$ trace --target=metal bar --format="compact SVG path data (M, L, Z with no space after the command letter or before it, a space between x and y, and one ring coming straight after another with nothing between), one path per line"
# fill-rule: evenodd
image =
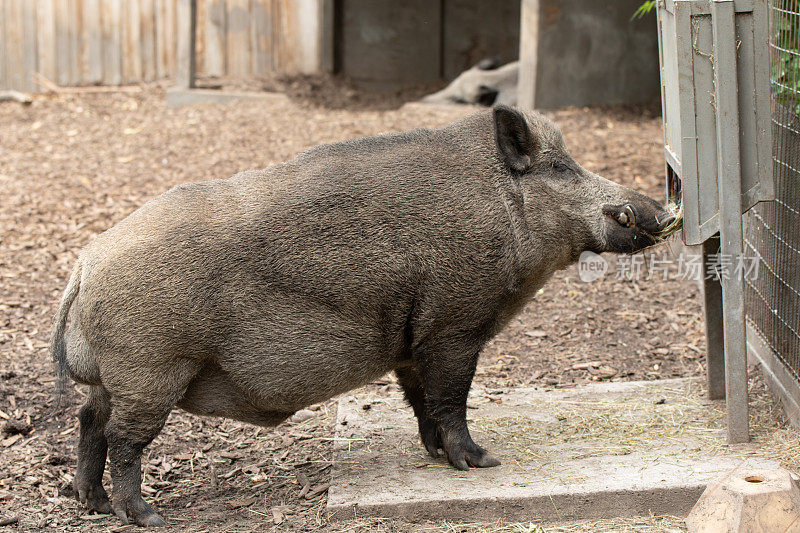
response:
M719 253L720 241L718 235L705 241L702 246L702 258L704 277L702 284L703 292L706 345L706 355L708 398L712 400L725 398L725 362L723 346L724 342L723 313L722 287L719 279L715 279L710 268L712 255Z
M196 18L197 11L196 0L179 0L178 4L177 21L178 22L177 43L176 87L184 88L195 88L196 59L195 54Z
M733 0L712 0L710 4L712 17L717 146L717 168L719 191L720 236L722 257L731 258L734 262L743 256L741 174L739 131L735 13ZM731 269L722 280L726 397L728 428L727 434L729 443L749 442L747 361L744 301L744 281L742 269Z

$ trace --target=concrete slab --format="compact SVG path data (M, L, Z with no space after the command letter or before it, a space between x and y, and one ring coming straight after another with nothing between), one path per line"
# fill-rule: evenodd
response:
M533 388L504 391L474 390L470 395L468 417L473 438L503 462L500 467L459 472L449 467L443 459L431 459L418 441L416 423L399 390L382 395L360 391L339 401L332 478L327 507L332 519L372 516L403 518L409 520L533 520L550 521L659 514L685 515L697 501L708 482L731 470L778 467L777 462L757 457L753 445L725 445L723 403L705 400L699 380L676 380L594 384L572 389L546 390Z
M281 93L261 92L227 91L210 89L189 89L172 87L166 91L166 101L167 107L178 107L202 103L226 103L245 100L252 101L262 101L274 103L290 103L289 97Z

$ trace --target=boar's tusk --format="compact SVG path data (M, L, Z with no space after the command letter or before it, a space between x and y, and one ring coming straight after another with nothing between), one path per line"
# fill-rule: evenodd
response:
M625 222L620 221L621 224L627 227L632 227L636 225L636 220L635 213L633 209L630 205L626 205L624 210L620 218L625 217Z

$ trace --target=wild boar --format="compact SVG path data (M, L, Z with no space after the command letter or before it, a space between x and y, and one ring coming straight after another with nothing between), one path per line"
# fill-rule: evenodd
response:
M471 68L463 72L451 82L448 86L437 92L426 96L420 100L424 103L442 104L465 103L489 106L493 104L514 106L517 102L517 87L519 71L519 62L517 61L500 66L491 58L480 62Z
M569 155L557 127L543 116L498 105L443 127L366 138L315 147L284 163L218 180L181 185L150 201L89 244L79 255L56 316L51 352L62 384L66 376L90 386L88 400L79 412L80 437L74 489L79 500L95 511L116 513L124 522L153 526L165 522L141 497L141 452L160 431L174 405L199 415L228 417L263 426L274 426L301 408L350 390L394 370L417 419L422 442L432 456L443 454L456 469L497 466L500 462L471 440L466 421L466 401L481 348L556 271L574 263L583 251L631 253L656 243L671 217L656 201L585 170ZM101 483L107 453L113 485L111 501Z

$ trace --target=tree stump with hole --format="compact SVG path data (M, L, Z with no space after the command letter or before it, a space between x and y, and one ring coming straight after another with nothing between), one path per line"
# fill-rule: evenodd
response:
M698 502L687 517L686 521L689 533L771 533L778 532L795 533L800 532L800 488L789 472L781 469L772 470L750 469L742 468L724 476L709 484Z

